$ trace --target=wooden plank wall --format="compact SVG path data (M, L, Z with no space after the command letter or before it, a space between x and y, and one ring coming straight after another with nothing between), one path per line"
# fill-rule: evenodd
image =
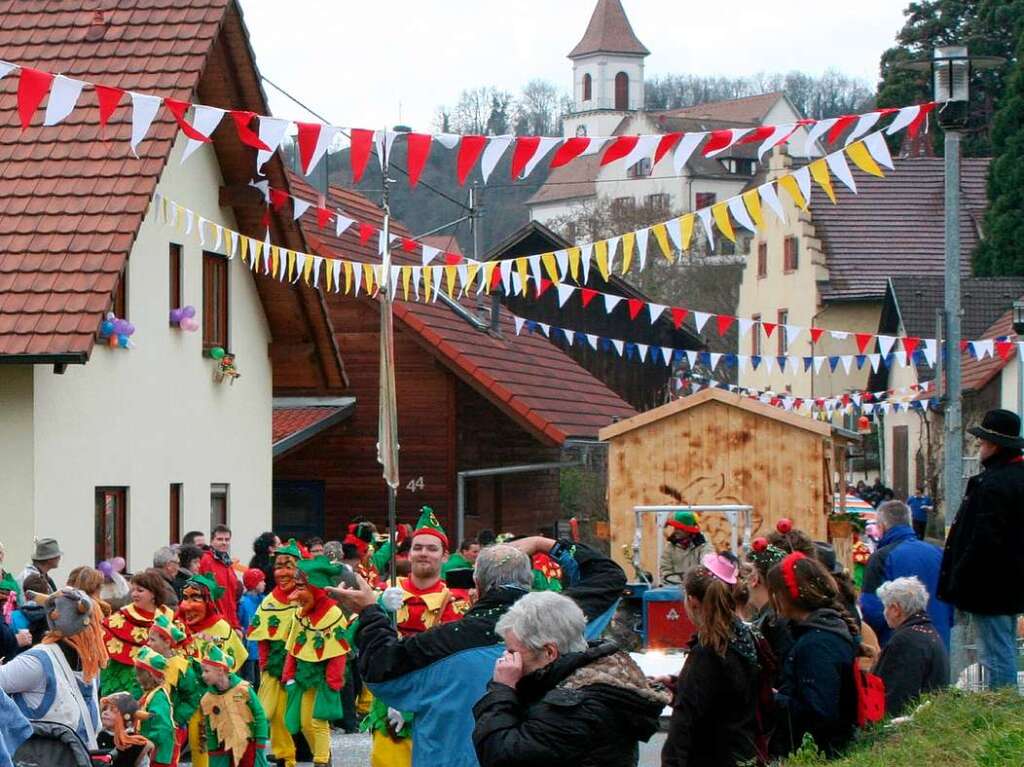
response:
M700 405L610 439L608 494L613 556L633 577L630 554L635 529L633 507L637 505L708 504L751 504L754 508L754 536L768 532L779 518L788 517L818 541L827 538L824 509L823 464L827 441L818 435L714 400ZM657 571L657 536L661 535L652 514L646 515L641 561L646 571ZM705 515L704 528L718 548L728 547L729 526L720 515Z

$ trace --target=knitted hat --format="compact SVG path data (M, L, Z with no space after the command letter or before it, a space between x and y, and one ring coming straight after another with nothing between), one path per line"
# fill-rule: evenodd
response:
M321 554L311 559L303 559L298 562L298 569L302 574L302 579L310 585L319 588L334 587L337 583L344 568L333 563L326 557Z
M413 533L413 537L423 534L432 535L442 542L443 546L447 550L449 546L448 539L444 530L437 519L431 507L425 505L421 510L421 515L417 522Z
M305 559L308 555L300 546L294 538L291 538L286 545L279 546L273 550L274 555L286 555L291 556L298 560Z
M673 513L668 519L666 523L667 525L682 531L695 534L700 532L700 519L699 514L687 511L679 511Z
M263 571L257 568L248 568L243 575L243 585L246 590L252 590L256 588L258 584L265 581L266 577Z
M185 588L192 586L198 587L206 591L212 601L218 600L224 594L224 588L217 583L213 576L205 573L199 573L194 575L185 583Z
M186 633L180 626L165 614L158 614L154 619L151 625L151 629L156 631L168 639L173 647L180 644L186 639Z
M222 669L229 672L234 662L233 656L215 644L209 643L204 651L201 660L201 664L214 666Z
M160 677L163 677L167 668L167 659L162 655L151 648L142 645L136 652L133 659L135 666L143 668L151 672Z

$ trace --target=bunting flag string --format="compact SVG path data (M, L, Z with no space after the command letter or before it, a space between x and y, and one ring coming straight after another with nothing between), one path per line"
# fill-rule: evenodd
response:
M402 135L406 143L408 181L415 188L435 142L456 152L455 173L461 186L478 162L485 185L500 158L512 147L511 178L526 178L550 156L549 170L603 150L601 166L621 161L626 169L647 158L655 165L671 153L673 170L677 176L695 150L711 159L738 145L756 144L759 162L771 148L791 141L802 128L808 133L802 149L807 157L817 157L819 143L835 146L845 135L847 147L888 117L887 135L906 129L913 138L927 124L928 116L938 105L938 101L819 120L803 119L790 124L705 131L595 137L465 135L365 129L271 117L243 110L227 110L70 78L0 60L0 77L18 71L17 107L22 129L27 128L43 100L49 95L43 126L57 125L74 111L84 86L90 86L97 94L99 125L105 125L128 92L132 111L130 148L134 154L163 105L189 140L182 162L210 138L227 114L242 143L257 150L256 167L257 173L288 135L295 134L303 173L311 174L337 137L349 137L352 182L362 179L373 146L389 146ZM392 153L377 152L378 161ZM841 170L831 169L842 181Z

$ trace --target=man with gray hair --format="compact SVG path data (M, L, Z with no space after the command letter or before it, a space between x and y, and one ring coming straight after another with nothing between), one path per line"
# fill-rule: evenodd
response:
M361 675L375 696L389 706L415 714L412 765L418 767L442 763L447 767L478 767L472 739L473 725L472 706L483 696L497 660L504 650L495 628L502 615L529 592L533 578L530 560L535 553L546 553L560 565L568 583L565 593L585 616L587 636L597 637L608 623L627 580L621 568L610 559L581 544L537 536L487 547L479 553L473 573L479 601L460 619L402 639L397 636L390 617L377 602L377 594L360 578L359 589L328 589L345 608L360 615L356 637Z
M908 704L923 693L947 686L949 682L949 661L946 648L926 611L929 595L922 582L917 577L902 577L880 584L876 593L884 608L885 621L894 631L875 664L874 673L881 677L885 685L886 713L892 716L899 716Z
M172 609L176 608L180 599L180 595L176 587L175 580L180 568L178 553L168 545L157 549L153 557L153 568L159 571L167 584L165 599L165 604Z
M535 592L522 597L499 620L494 631L505 641L506 651L497 661L486 695L473 707L476 724L472 738L482 767L527 767L538 764L555 764L574 760L583 765L637 765L639 740L646 741L658 730L660 713L669 702L669 694L652 686L632 658L611 642L588 646L585 635L586 621L582 611L571 599L554 592Z
M935 597L943 554L938 547L918 539L911 525L911 511L905 503L895 500L882 503L877 509L877 526L882 534L877 549L871 556L865 568L860 605L864 619L876 633L883 648L892 632L885 620L883 606L876 593L881 583L899 578L913 576L919 579L930 594L927 609L936 630L948 649L953 617L951 606Z

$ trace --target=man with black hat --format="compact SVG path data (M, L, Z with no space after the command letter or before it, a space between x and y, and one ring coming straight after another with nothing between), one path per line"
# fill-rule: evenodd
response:
M1018 587L1024 579L1024 527L1020 511L1024 503L1024 440L1020 435L1020 417L1011 411L998 409L986 413L980 427L968 428L968 432L979 439L979 456L984 470L969 480L962 503L948 535L939 575L938 597L969 613L978 635L982 663L988 670L992 688L1017 685L1016 650L1016 616L1024 610L1024 592Z
M56 585L48 573L58 567L63 553L56 539L52 538L35 539L35 549L31 561L19 576L19 584L23 592L30 590L40 594L48 595L56 592Z

